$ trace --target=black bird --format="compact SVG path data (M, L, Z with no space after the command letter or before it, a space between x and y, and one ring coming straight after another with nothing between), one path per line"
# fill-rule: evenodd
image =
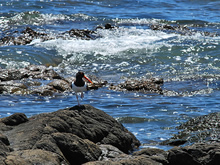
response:
M76 74L76 78L74 82L72 82L72 86L71 84L72 89L75 93L78 103L79 107L80 105L78 98L78 94L76 93L80 92L81 93L81 97L83 100L84 94L82 93L88 90L88 87L86 83L83 79L84 78L88 80L89 82L93 84L93 82L87 77L86 77L82 71L80 71Z

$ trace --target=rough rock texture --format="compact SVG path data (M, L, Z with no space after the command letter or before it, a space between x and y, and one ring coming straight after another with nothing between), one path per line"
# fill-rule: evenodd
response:
M111 85L109 88L113 90L124 91L132 91L149 92L153 92L161 94L163 93L161 87L163 83L163 79L152 78L150 79L143 79L139 80L133 79L127 80L124 82L117 85Z
M210 113L210 114L193 118L188 121L187 122L180 125L180 126L176 128L181 130L181 131L168 140L163 142L162 144L169 145L177 146L186 143L191 144L189 143L202 142L211 143L216 142L220 142L220 122L219 124L220 118L220 113Z
M104 112L89 105L85 105L83 106L77 106L50 113L45 113L34 116L28 119L24 114L20 113L12 114L14 115L0 119L0 164L57 164L80 164L101 159L100 157L104 158L104 150L108 150L99 146L101 144L107 144L109 150L114 150L109 148L113 148L119 153L127 153L136 148L141 144L135 137L135 136L113 118Z
M20 94L24 95L29 94L35 94L45 96L52 95L55 93L71 92L71 83L75 80L75 76L65 78L61 76L51 68L41 65L31 65L25 68L15 69L0 69L0 94ZM95 89L95 90L107 84L107 81L104 81L100 79L93 75L89 75L90 79L95 83L92 84L88 83L89 87L88 89ZM44 81L43 85L42 81Z
M218 165L220 161L220 144L206 144L198 143L191 146L181 147L176 147L170 150L169 151L168 157L167 160L168 160L170 165L176 165L176 164L180 165L184 165L188 164L193 165L199 165L203 164L208 165Z
M113 165L138 165L142 164L151 165L184 165L188 164L193 165L217 165L220 161L220 144L217 139L214 144L207 141L200 143L195 143L191 146L175 147L167 151L154 148L147 148L131 153L130 152L138 147L141 143L130 132L114 119L104 112L88 105L77 106L60 110L50 113L44 113L28 118L23 113L16 113L8 117L0 119L0 164L5 165L41 164L46 165L50 164L57 165L83 164L90 165L102 165L106 164ZM210 134L219 127L219 113L213 113L208 115L203 116L192 119L180 126L180 128L184 127L190 130L204 129L210 129Z
M110 30L119 28L116 26L112 26L112 25L108 23L103 26L97 26L96 30L80 29L72 29L63 33L58 34L54 36L45 32L38 32L29 27L28 27L22 31L13 31L10 33L2 34L3 38L0 38L0 46L5 45L24 45L29 44L35 39L40 39L42 42L45 41L59 38L64 39L70 39L75 38L85 40L92 40L102 37L97 35L96 36L98 28L99 29L106 29ZM153 30L159 30L164 31L170 33L177 33L183 35L192 35L196 33L200 33L201 35L213 37L218 36L220 35L216 33L212 33L205 31L197 31L191 28L191 30L187 25L183 25L175 24L177 25L163 24L152 24L148 26Z
M40 79L48 80L55 79L61 79L61 76L57 74L54 70L46 67L47 66L39 65L31 65L25 68L17 69L1 69L0 72L0 80L3 81L16 80L20 80L25 78Z
M161 24L153 24L149 27L153 30L158 30L167 32L171 33L175 33L183 35L194 35L195 33L199 33L204 36L208 36L213 37L219 36L219 34L215 33L213 33L205 31L199 31L192 29L191 29L185 25L180 25L176 24L178 25Z

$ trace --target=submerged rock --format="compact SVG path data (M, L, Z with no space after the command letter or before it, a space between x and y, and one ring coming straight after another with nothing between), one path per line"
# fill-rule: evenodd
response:
M118 149L113 149L120 153L128 153L138 147L140 143L131 132L128 131L123 125L119 123L113 118L104 112L89 105L85 105L81 107L77 106L56 111L56 112L40 114L27 119L25 115L20 113L4 118L0 119L0 128L1 136L0 141L4 142L0 148L0 152L2 152L0 160L8 164L17 160L18 164L24 164L28 162L31 164L46 164L52 162L55 164L81 164L86 162L99 160L102 154L103 146L100 144L111 145L115 147L107 147L112 148L116 147ZM35 158L32 157L36 154Z

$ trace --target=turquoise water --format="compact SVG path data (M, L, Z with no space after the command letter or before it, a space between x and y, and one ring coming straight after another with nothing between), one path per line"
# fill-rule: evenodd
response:
M82 70L87 74L93 74L111 83L117 84L126 78L155 77L163 78L165 82L163 86L164 95L132 92L119 92L110 90L106 87L86 93L83 104L90 104L104 111L118 120L135 135L141 142L143 147L157 147L165 149L170 147L158 145L160 142L167 139L179 131L175 127L193 117L219 111L220 103L220 36L220 18L219 13L220 1L204 1L173 0L168 2L164 0L160 1L155 0L147 1L131 1L127 0L115 1L104 0L100 1L52 1L44 0L40 1L18 0L16 1L0 1L0 38L9 35L17 35L28 26L37 31L47 33L55 38L62 33L71 29L85 29L94 30L97 26L109 23L119 28L111 30L97 30L97 40L83 40L74 38L64 39L55 39L43 42L36 40L27 45L4 45L0 47L0 68L19 68L33 64L53 65L56 71L65 77L74 75L78 70ZM10 95L0 95L1 99L0 116L4 117L20 111L28 116L46 112L51 112L60 109L77 105L76 99L73 93L62 93L50 97ZM184 35L167 31L152 31L150 25L165 24L187 26L193 33ZM203 31L218 34L215 36L204 36Z

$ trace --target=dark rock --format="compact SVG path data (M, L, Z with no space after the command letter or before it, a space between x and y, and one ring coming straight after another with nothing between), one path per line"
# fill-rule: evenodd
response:
M99 29L113 29L117 27L111 25L110 23L107 23L103 26L98 26L97 25L96 30Z
M177 25L161 24L154 24L149 27L153 30L157 30L173 33L177 33L183 35L194 35L195 33L199 33L204 36L206 36L215 37L219 35L216 33L207 32L199 31L194 30L189 28L185 25Z
M193 118L177 127L177 129L181 129L181 131L177 134L175 135L171 138L161 143L161 144L170 145L181 145L186 143L187 142L189 143L187 144L198 142L204 142L208 143L219 142L220 136L220 122L219 124L220 118L220 113L210 113L210 114Z
M2 158L6 164L13 164L17 160L18 164L45 164L50 161L54 164L58 164L61 162L65 162L62 164L81 164L90 161L97 161L103 154L98 144L107 144L112 145L118 148L117 152L118 154L123 153L119 149L126 153L138 147L141 143L135 138L136 137L114 119L104 112L89 105L85 105L83 106L77 106L56 111L56 112L40 114L27 119L23 114L17 114L1 119L0 122L2 137L0 140L0 144L2 141L2 146L7 148L3 149L2 148L3 156ZM113 149L108 148L109 152L107 155L113 155ZM12 125L8 129L3 126ZM32 158L35 153L36 157L32 159ZM6 144L10 146L10 150L6 145Z
M179 146L184 144L188 141L187 140L181 139L173 139L171 140L171 139L160 143L163 145L177 146Z
M28 121L28 119L25 114L21 113L16 113L12 115L11 116L0 119L0 122L4 123L5 125L14 126L18 125L22 123L24 123Z
M162 90L161 86L163 83L163 79L159 79L153 78L151 79L147 79L137 80L135 79L127 80L124 82L117 85L111 85L109 88L113 90L124 91L124 90L128 91L132 91L149 92L153 92L161 94L163 93Z
M169 151L168 160L170 165L184 165L188 164L193 165L200 165L200 164L197 160L193 158L193 156L186 152L185 151L174 148L175 149L173 149Z
M195 144L191 145L193 146L180 147L176 147L170 150L169 149L168 160L170 165L177 165L175 164L182 165L188 164L192 165L196 165L207 164L212 165L219 164L219 160L220 143L216 144L206 144L199 143Z
M85 30L87 29L83 30L76 29L72 29L68 31L68 32L70 36L70 37L74 37L82 39L93 39L93 38L92 34L95 33L94 31L90 30Z
M163 150L156 148L147 148L143 149L139 151L134 152L133 155L135 156L142 155L146 155L151 156L160 154L167 155L167 153Z
M9 140L8 140L7 136L6 136L2 134L0 134L0 141L4 143L6 145L10 145Z
M101 154L101 151L97 145L90 141L86 139L82 139L77 136L70 133L55 133L51 135L56 142L57 146L58 146L65 157L69 162L71 164L81 164L90 161L94 161L98 159Z

